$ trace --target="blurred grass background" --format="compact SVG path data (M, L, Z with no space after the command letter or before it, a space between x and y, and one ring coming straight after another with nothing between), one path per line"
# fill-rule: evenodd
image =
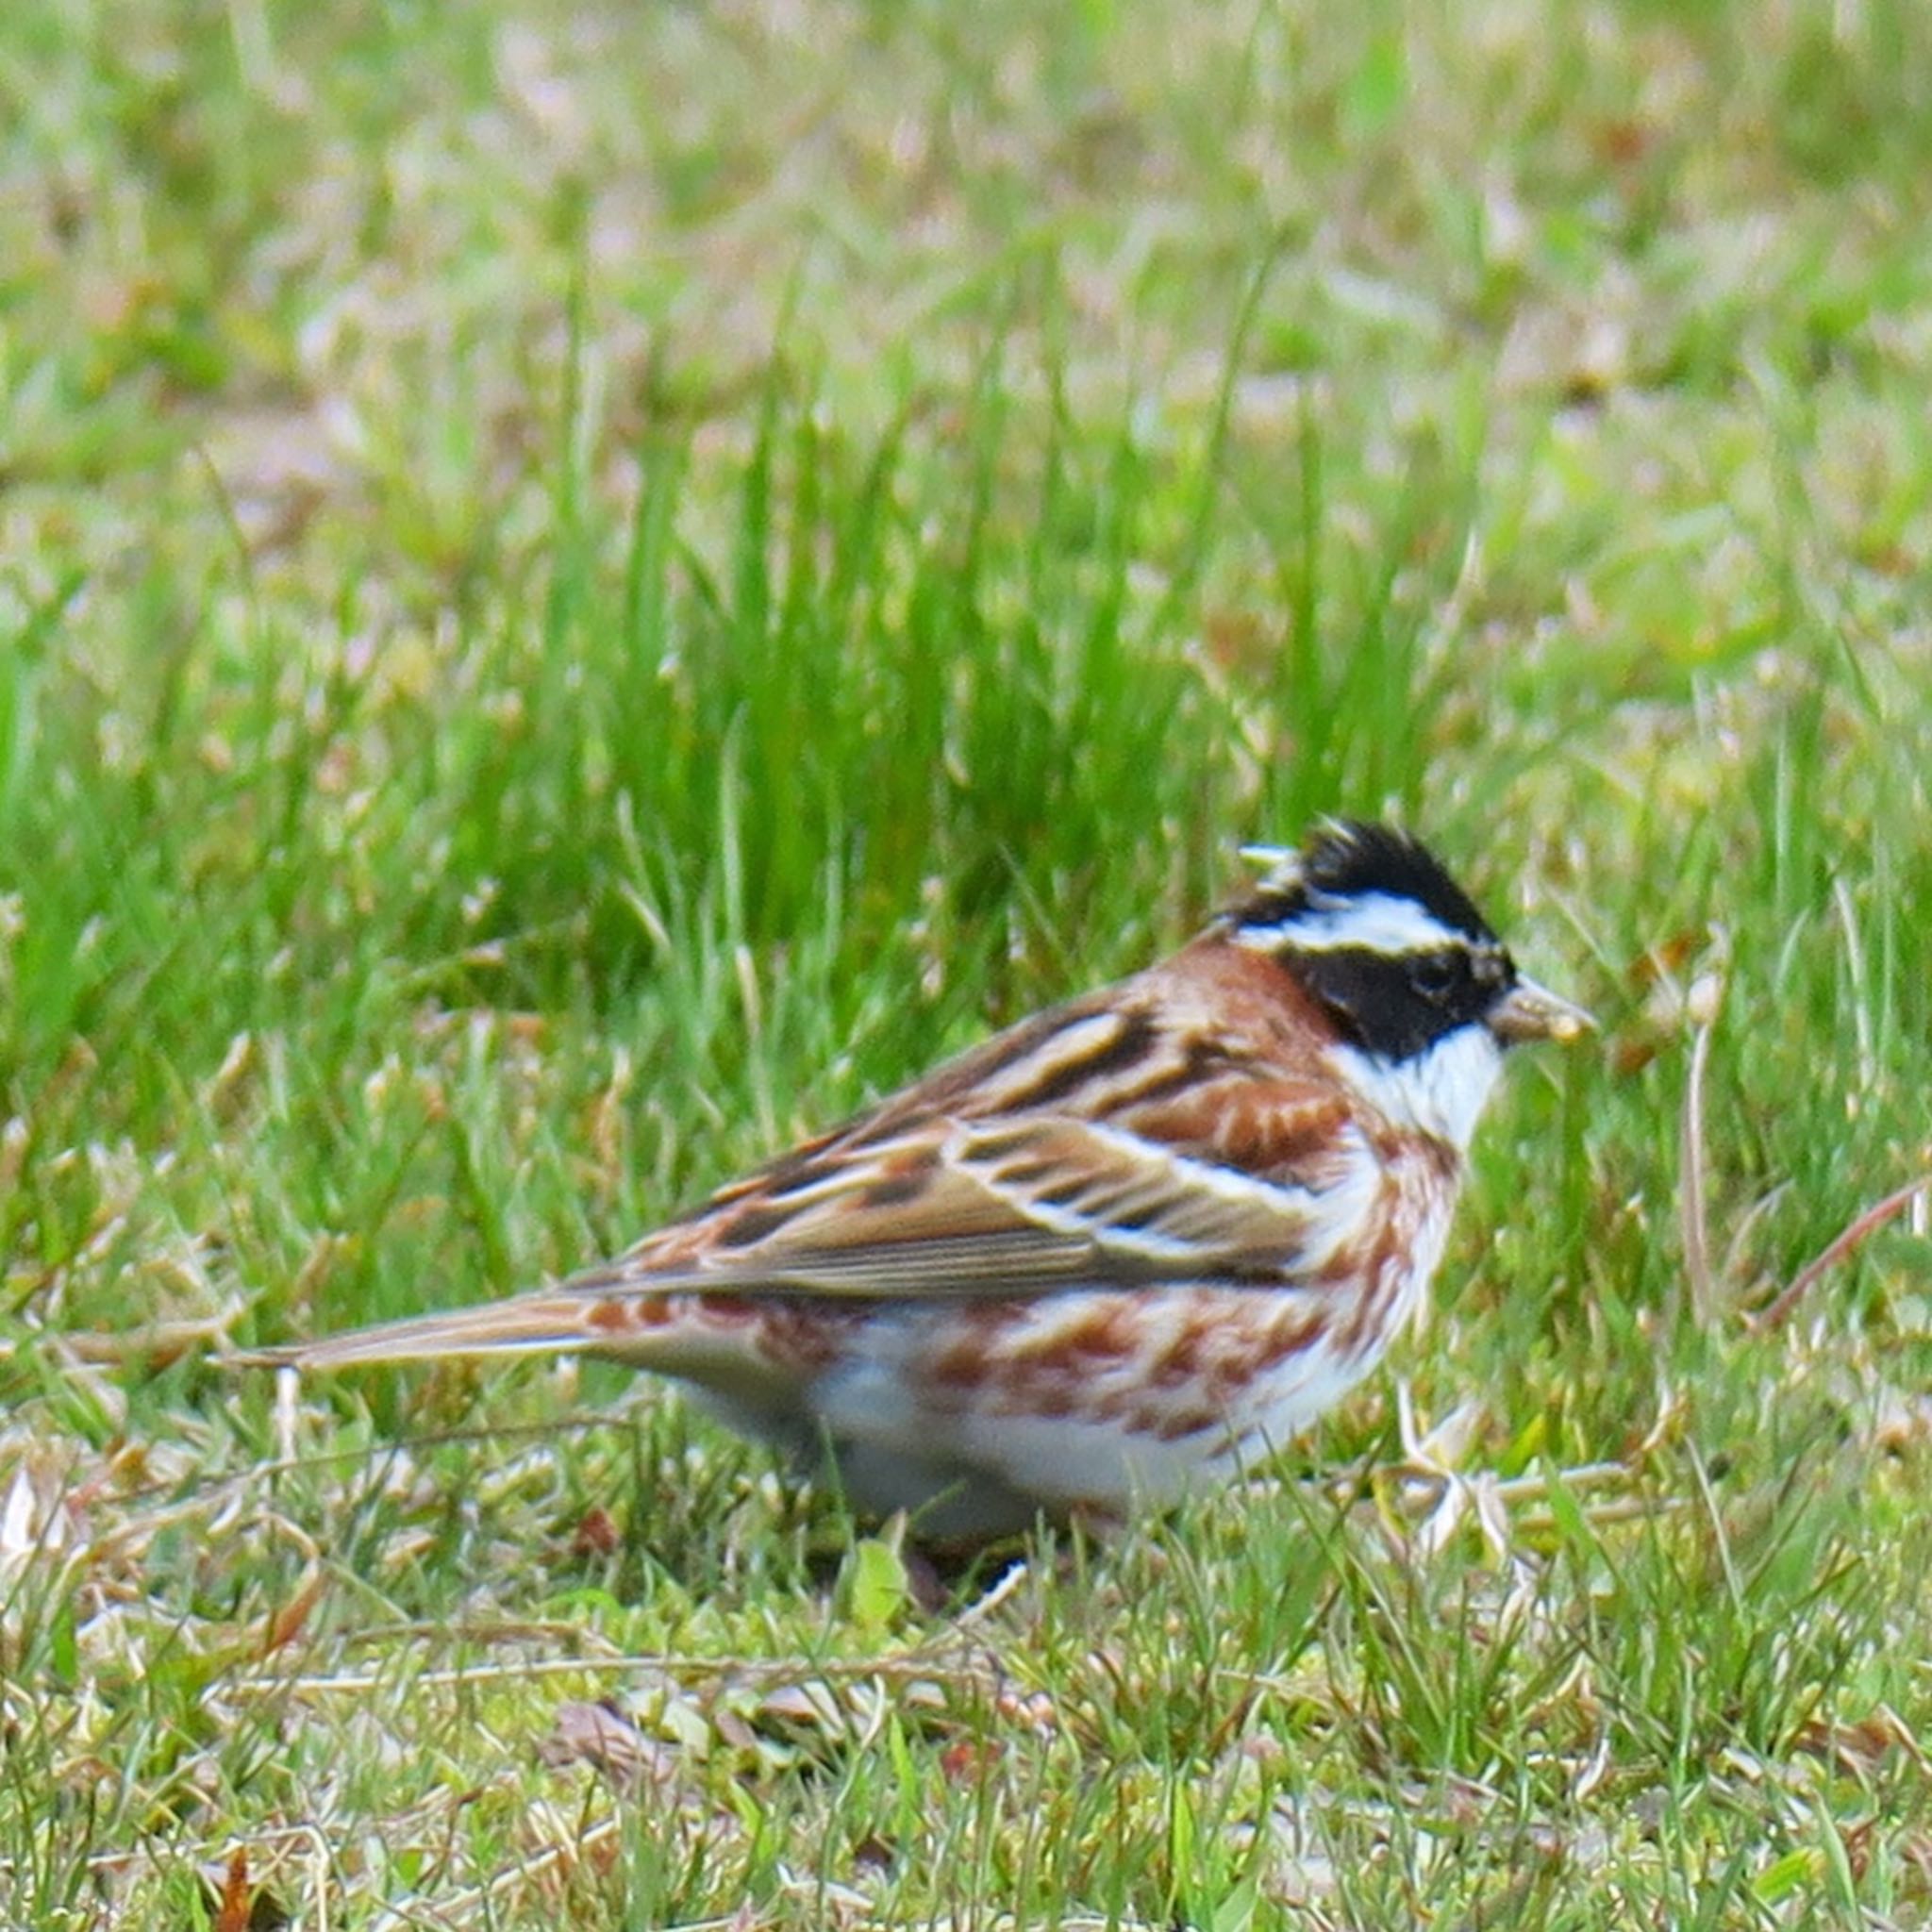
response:
M25 0L0 29L0 1923L210 1924L237 1846L242 1903L303 1924L1089 1924L1881 1926L1931 1920L1931 1357L1923 1219L1879 1228L1770 1332L1745 1319L1870 1206L1925 1169L1932 533L1932 18L1910 2L1118 5L335 6ZM298 1414L210 1363L210 1349L512 1290L579 1264L954 1046L1179 940L1239 873L1232 850L1332 809L1400 813L1468 876L1529 968L1603 1012L1602 1051L1522 1065L1486 1133L1429 1332L1396 1361L1448 1477L1404 1472L1392 1376L1364 1391L1278 1480L1063 1566L1049 1550L967 1623L920 1617L886 1547L658 1393L599 1375L375 1377L304 1391Z

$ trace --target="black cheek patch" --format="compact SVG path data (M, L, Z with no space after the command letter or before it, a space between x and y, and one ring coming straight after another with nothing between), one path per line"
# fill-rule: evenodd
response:
M1434 998L1421 991L1409 974L1411 960L1367 948L1338 948L1292 956L1290 969L1334 1017L1350 1043L1383 1059L1401 1062L1422 1054L1441 1038L1480 1016L1490 1003L1489 996L1478 997L1473 981Z
M1413 988L1433 1005L1451 1026L1481 1022L1513 979L1511 970L1491 953L1479 957L1462 949L1450 948L1432 953L1408 956L1407 973Z

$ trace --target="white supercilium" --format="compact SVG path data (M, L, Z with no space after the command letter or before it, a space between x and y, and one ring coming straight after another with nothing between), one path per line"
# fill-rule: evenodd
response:
M1287 919L1266 926L1241 926L1234 935L1243 946L1272 952L1287 948L1310 953L1360 948L1391 955L1436 951L1448 946L1470 943L1467 937L1444 925L1410 897L1374 892L1345 898L1314 897L1307 908Z

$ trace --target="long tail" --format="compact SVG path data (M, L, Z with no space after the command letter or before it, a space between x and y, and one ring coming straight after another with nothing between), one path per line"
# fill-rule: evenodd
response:
M273 1349L236 1354L228 1359L242 1366L332 1370L360 1364L407 1362L454 1357L554 1353L591 1348L609 1339L591 1320L600 1304L595 1296L540 1292L458 1309L381 1323L316 1341Z

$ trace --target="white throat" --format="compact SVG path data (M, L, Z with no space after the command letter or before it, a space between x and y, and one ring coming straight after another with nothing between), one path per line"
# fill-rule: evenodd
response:
M1329 1049L1326 1056L1343 1076L1395 1125L1418 1128L1446 1141L1462 1154L1468 1150L1479 1118L1502 1071L1502 1049L1492 1034L1480 1024L1468 1024L1444 1036L1423 1053L1397 1062L1341 1044Z

